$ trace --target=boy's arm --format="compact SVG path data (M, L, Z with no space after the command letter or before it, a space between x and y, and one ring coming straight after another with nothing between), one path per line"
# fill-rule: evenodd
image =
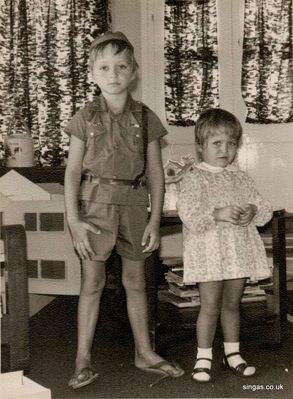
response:
M160 223L163 205L164 195L164 173L162 163L160 141L159 139L151 141L148 145L147 154L147 171L151 197L151 215L142 240L142 245L148 244L144 251L145 252L153 251L158 248L160 240L160 236L159 232L160 228Z
M78 212L79 191L81 178L82 164L84 149L84 142L75 136L71 136L70 147L66 170L65 173L65 205L68 223L72 237L74 247L82 259L90 259L94 252L91 247L88 239L87 232L89 230L95 233L100 234L99 230L93 226L80 220Z
M65 205L67 216L68 223L69 221L78 219L78 197L81 179L82 163L84 151L84 142L74 136L71 136L70 143L70 147L65 174L65 178L64 182L65 186Z

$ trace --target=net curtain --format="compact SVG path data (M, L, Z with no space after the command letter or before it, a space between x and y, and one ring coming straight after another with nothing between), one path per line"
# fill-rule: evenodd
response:
M87 64L88 50L93 37L104 32L110 28L110 0L0 0L0 45L1 49L0 66L0 131L4 137L8 134L20 132L25 124L33 136L34 141L37 164L49 166L63 165L68 149L68 138L63 132L64 127L75 111L93 96L94 88L90 82Z
M245 0L244 38L243 51L242 76L242 93L247 109L247 115L246 122L261 124L293 122L293 32L292 28L293 10L293 0Z
M219 106L219 82L218 59L217 26L217 15L216 0L165 0L165 14L164 29L165 33L164 44L165 68L165 107L168 124L182 126L194 125L202 109Z

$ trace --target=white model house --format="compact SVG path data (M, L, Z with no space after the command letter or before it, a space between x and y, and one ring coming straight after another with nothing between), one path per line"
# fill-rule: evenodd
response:
M2 225L22 224L26 229L29 284L29 293L55 295L75 295L79 293L80 283L80 262L74 251L70 235L65 218L63 185L53 183L35 184L12 169L0 178L0 211L2 215Z

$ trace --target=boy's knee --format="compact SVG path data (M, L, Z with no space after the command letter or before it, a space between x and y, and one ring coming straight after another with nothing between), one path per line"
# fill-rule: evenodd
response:
M82 280L81 286L81 290L83 294L88 295L93 295L100 294L103 290L105 286L105 282L106 282L105 278L103 278L98 281L88 281Z
M122 279L122 284L126 291L140 291L145 290L146 286L145 281L144 279L140 279L132 278L129 276L123 276Z
M141 265L132 265L132 267L123 267L122 274L122 284L126 291L131 290L144 290L146 285L144 267L138 267Z

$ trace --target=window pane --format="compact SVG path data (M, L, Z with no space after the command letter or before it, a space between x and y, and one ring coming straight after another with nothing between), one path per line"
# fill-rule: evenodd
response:
M38 261L36 260L28 260L27 263L28 273L28 277L31 278L38 278Z
M25 213L24 216L25 226L25 230L28 231L37 231L37 214L35 213Z
M50 260L42 260L41 263L41 276L42 278L55 279L65 279L65 263L64 261Z
M41 213L40 216L40 230L43 231L64 231L64 214L62 213Z

